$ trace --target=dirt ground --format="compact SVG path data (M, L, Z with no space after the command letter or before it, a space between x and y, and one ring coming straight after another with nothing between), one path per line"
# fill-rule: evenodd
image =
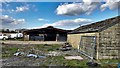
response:
M85 64L89 61L91 60L86 57L80 54L77 50L77 49L72 48L71 50L67 51L61 51L57 49L60 48L63 44L63 42L57 42L57 44L51 44L54 42L48 42L51 43L46 46L45 47L45 43L43 44L40 42L41 44L28 44L28 42L29 42L33 43L34 42L32 41L26 41L22 44L15 44L16 43L18 43L18 41L14 41L16 42L13 44L14 43L11 43L13 41L4 41L5 43L0 44L1 45L0 49L1 47L0 52L0 56L2 56L0 60L1 63L2 61L1 65L2 63L2 66L73 66L71 67L73 68L74 65L74 67L83 68L87 68L89 67ZM104 60L102 61L100 62L104 62L99 64L103 65L103 67L99 66L98 68L115 68L117 66L118 60ZM84 59L82 60L68 60L64 58L66 56L80 56ZM35 54L41 56L45 56L45 58L38 58L30 57L26 57L27 53L28 54L30 53ZM17 52L24 52L24 55L16 56L13 55ZM39 41L35 41L34 43L37 42L35 43L39 42ZM7 44L10 43L12 44ZM22 40L21 42L23 42ZM54 56L53 54L54 52Z
M62 44L66 42L62 42L52 41L18 41L8 40L4 41L0 40L0 43L11 44Z
M67 51L63 51L57 50L60 46L61 48L61 44L54 44L53 46L53 44L46 46L43 45L45 44L34 45L30 44L32 45L28 44L30 45L26 44L26 45L24 44L20 45L16 44L16 45L11 44L7 45L9 44L6 44L2 45L2 59L1 59L3 67L4 66L86 66L86 63L87 59L84 59L84 61L82 60L67 60L63 57L66 56L76 56L74 55L78 56L80 54L74 49ZM45 58L40 58L28 57L24 56L26 55L14 56L14 52L15 54L19 49L19 52L24 52L26 54L32 50L32 53L42 56L45 56ZM54 55L48 55L52 52L53 53L57 53Z

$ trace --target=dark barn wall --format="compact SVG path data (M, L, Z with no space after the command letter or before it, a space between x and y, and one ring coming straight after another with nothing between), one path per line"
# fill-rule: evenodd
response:
M57 34L56 39L56 41L67 41L67 34Z
M45 34L44 41L56 41L56 34L54 33L48 33L50 34Z
M30 36L30 39L28 40L37 41L44 41L44 36Z
M30 34L29 35L29 40L34 41L43 41L44 40L44 36L42 35L38 36L40 35L37 33L32 33Z
M38 29L34 29L30 30L24 32L24 35L29 35L29 40L36 41L66 41L67 39L67 32L69 31L65 30L64 30L56 28L50 26L50 27ZM24 39L26 38L28 37L24 37ZM59 36L57 36L58 33Z

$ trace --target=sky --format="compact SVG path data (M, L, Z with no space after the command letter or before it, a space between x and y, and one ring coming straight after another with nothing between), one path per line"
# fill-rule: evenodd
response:
M94 0L82 0L79 2L45 2L39 2L41 1L35 2L34 1L32 2L14 2L15 1L7 2L1 2L0 0L0 24L2 25L1 27L5 29L23 29L21 28L32 29L43 28L49 26L55 26L53 27L69 30L74 29L79 27L80 26L85 25L96 22L110 18L120 15L118 13L118 1L120 0L105 0L101 2L100 0L96 0L97 2L92 1Z

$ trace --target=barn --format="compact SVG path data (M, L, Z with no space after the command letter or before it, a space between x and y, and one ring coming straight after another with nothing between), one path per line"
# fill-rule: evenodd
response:
M67 41L75 48L77 48L79 52L90 58L97 59L116 59L120 58L120 16L118 16L116 17L110 18L105 20L90 24L82 26L78 28L77 28L71 32L68 33L68 37Z
M49 26L45 28L35 29L27 30L23 32L24 36L24 40L38 41L67 41L67 36L68 30L66 30L55 28L53 26Z

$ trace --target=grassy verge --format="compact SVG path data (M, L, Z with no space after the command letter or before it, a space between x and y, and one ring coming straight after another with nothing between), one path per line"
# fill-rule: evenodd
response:
M100 62L102 67L111 68L117 68L118 64L119 62L120 64L120 60L118 59L101 59L103 60L98 60L98 62Z
M49 45L46 46L43 44L39 45L34 46L40 50L45 51L54 51L58 48L62 46L57 44Z
M34 62L34 63L39 65L37 66L67 66L73 68L75 67L80 68L87 68L89 67L85 64L88 62L88 59L80 60L66 60L63 55L61 56L57 56L47 57L44 59L33 59L19 56L21 57L18 57L22 60L28 62L26 61ZM37 53L43 52L56 51L56 49L57 49L62 46L57 44L49 45L40 44L38 45L2 45L2 58L8 58L12 57L15 52L19 49L24 52L26 51L26 52L31 50L32 49L38 51ZM98 60L101 64L100 68L115 68L115 67L117 68L117 64L116 63L120 62L120 60L116 59L114 60ZM64 55L67 56L69 56L69 54ZM83 55L79 55L81 56L85 58Z
M19 49L16 47L5 47L3 48L2 49L2 58L8 58L12 56L13 56L13 54Z
M70 67L74 66L79 67L87 67L86 64L87 60L82 61L80 60L67 60L62 56L58 56L54 57L48 57L46 60L48 61L45 61L43 66L49 66L50 65L55 66L53 65L58 66L66 66Z
M27 51L29 51L33 49L36 50L46 52L50 51L54 51L61 46L57 44L45 46L44 44L40 44L38 45L2 45L2 58L8 58L12 56L13 56L13 55L18 49L24 52Z

